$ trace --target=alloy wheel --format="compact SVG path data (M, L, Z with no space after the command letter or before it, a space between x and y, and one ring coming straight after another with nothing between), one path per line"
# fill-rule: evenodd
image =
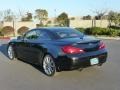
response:
M43 63L43 67L45 74L49 76L53 76L54 75L56 71L56 67L53 59L50 55L46 55L44 58Z
M8 48L7 52L8 54L9 59L13 60L14 58L14 53L13 49L11 45L9 45Z

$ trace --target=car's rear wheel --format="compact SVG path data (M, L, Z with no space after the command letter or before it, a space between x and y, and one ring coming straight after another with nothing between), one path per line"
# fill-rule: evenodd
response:
M8 57L10 60L14 60L15 58L14 51L12 45L9 45L7 49L7 53Z
M44 59L43 60L43 69L45 74L49 76L53 76L56 72L56 68L55 63L53 57L49 55L45 55Z

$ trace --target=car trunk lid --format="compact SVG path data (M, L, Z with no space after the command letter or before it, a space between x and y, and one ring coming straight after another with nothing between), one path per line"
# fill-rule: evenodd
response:
M63 46L66 45L71 45L75 47L83 49L85 52L89 52L96 51L100 48L99 47L100 40L97 39L93 37L89 36L85 36L82 38L69 38L57 40L57 42L56 43Z

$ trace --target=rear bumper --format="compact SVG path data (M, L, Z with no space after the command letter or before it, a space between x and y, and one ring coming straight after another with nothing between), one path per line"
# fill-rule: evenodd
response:
M100 51L99 51L88 53L83 54L79 55L67 55L58 57L57 61L56 59L56 64L59 68L61 70L72 70L80 68L85 68L86 67L93 66L93 64L92 66L90 60L94 58L98 58L98 63L94 65L101 65L106 62L107 58L107 51L106 50L102 50Z

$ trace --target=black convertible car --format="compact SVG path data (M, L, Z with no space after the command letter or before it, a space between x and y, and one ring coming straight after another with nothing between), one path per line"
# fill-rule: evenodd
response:
M103 42L93 37L85 35L78 31L74 29L65 27L57 27L49 28L45 27L47 28L39 28L33 29L29 31L22 36L19 36L15 41L15 39L10 41L8 45L7 52L8 52L8 56L12 61L14 58L18 58L25 61L30 63L35 64L42 66L44 71L46 75L51 76L53 76L54 75L56 71L68 70L72 70L86 67L96 65L102 66L101 65L106 62L107 56L107 51Z

